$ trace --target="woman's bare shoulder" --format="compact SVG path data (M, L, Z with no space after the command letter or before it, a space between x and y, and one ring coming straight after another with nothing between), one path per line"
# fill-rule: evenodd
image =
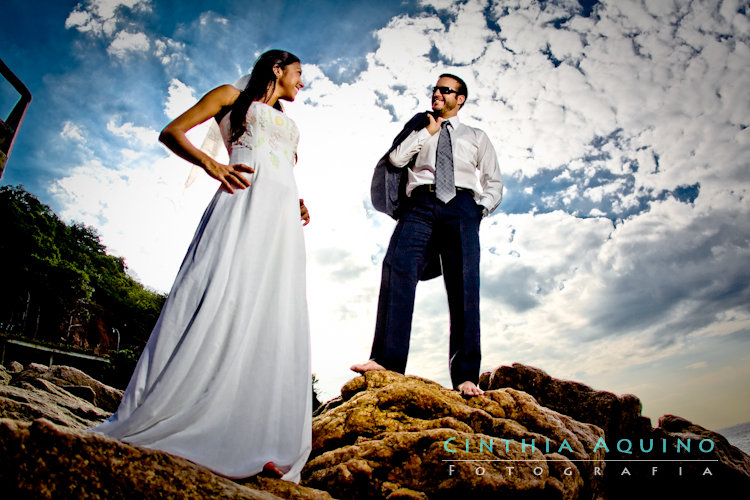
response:
M228 106L234 103L237 98L240 94L240 90L231 85L227 84L215 88L207 93L201 100L209 100L218 103L221 107Z

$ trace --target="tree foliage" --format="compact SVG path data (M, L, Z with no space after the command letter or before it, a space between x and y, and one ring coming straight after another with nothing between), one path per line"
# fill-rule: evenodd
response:
M108 255L95 228L79 223L65 224L54 212L21 186L2 186L0 191L0 268L2 283L0 287L0 330L38 341L60 343L102 354L118 349L142 349L164 303L165 296L147 289L128 275L124 259Z

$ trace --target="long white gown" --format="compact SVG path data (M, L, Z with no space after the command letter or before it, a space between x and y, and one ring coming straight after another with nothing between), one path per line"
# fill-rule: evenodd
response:
M133 444L161 450L192 460L228 477L239 478L257 474L268 460L288 470L283 479L296 482L311 450L311 377L308 315L305 286L305 254L297 190L293 173L299 134L294 122L281 112L265 104L254 101L246 114L246 133L232 144L228 144L229 114L219 124L232 163L243 163L254 168L251 187L230 194L220 188L205 212L156 325L143 352L116 414L92 430Z

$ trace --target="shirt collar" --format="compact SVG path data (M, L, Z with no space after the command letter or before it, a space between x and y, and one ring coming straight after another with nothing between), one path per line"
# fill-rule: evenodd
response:
M450 123L450 125L454 130L461 124L458 115L456 115L446 120Z

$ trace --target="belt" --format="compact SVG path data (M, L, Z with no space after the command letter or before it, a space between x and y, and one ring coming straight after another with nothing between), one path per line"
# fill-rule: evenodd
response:
M436 184L423 184L415 187L412 191L412 193L418 193L422 192L427 193L436 193ZM473 190L469 188L457 187L456 185L455 189L457 193L462 191L469 192L473 193Z

